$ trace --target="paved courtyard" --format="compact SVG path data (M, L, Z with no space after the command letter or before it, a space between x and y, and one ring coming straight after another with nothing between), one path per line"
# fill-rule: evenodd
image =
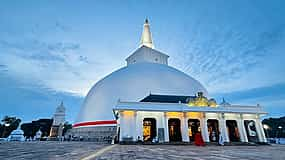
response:
M46 142L42 141L40 142L0 142L0 160L56 160L77 160L87 156L106 146L107 145L98 144L90 142Z
M96 159L100 160L105 159L143 159L160 160L164 159L175 160L183 159L204 160L243 160L247 159L254 160L268 160L272 159L277 160L285 160L285 146L278 145L272 146L211 146L201 147L185 145L124 145L120 145L115 147L111 150L106 152Z
M243 160L247 159L254 160L267 160L271 159L278 160L285 160L285 145L259 146L214 146L198 147L190 145L115 145L115 146L100 144L89 142L17 142L0 142L0 160L19 160L23 159L50 160L48 159L57 160L71 160L75 159L94 160L112 160L143 159L160 160L164 159L177 160L182 159L205 160Z
M197 160L272 160L270 159L279 160L285 160L285 145L271 146L211 146L201 147L185 145L120 145L115 147L111 150L106 152L99 157L94 159L102 160L109 159L113 160L122 159L130 159L161 160L165 159L170 160L178 160L182 159L184 160L188 159Z

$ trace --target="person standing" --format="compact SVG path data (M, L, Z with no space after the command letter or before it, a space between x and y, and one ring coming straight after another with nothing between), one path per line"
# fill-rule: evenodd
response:
M196 146L205 146L205 144L203 140L202 136L200 132L199 132L195 134L195 140L194 141Z
M221 133L219 133L219 142L218 140L219 145L224 146L224 142L223 137Z

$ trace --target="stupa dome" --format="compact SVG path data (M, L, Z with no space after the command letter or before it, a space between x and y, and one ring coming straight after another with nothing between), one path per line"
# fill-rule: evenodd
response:
M190 76L172 67L168 66L168 60L169 56L155 49L153 43L148 20L146 20L143 29L141 40L140 47L135 51L126 59L127 63L127 66L115 71L96 83L91 89L86 97L78 116L74 127L97 125L115 125L116 123L113 113L113 107L115 107L118 101L129 101L138 102L146 97L151 93L155 94L170 95L180 95L193 96L199 92L203 92L204 96L208 96L207 90L196 80Z
M203 92L206 97L208 94L207 90L198 81L186 74L174 68L167 65L154 63L136 63L120 69L112 73L101 80L94 85L89 92L84 102L80 112L78 116L77 123L95 121L99 121L114 120L112 108L117 104L118 100L125 101L140 101L151 93L157 94L180 95L194 95L199 92Z

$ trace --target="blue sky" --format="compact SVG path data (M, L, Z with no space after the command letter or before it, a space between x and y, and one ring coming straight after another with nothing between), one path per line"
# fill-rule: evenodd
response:
M229 103L255 105L259 103L269 112L269 116L285 116L285 18L285 1L281 0L268 1L258 0L250 0L229 1L225 0L177 1L87 1L17 1L9 0L0 2L0 113L0 117L7 115L12 115L22 118L24 122L42 118L47 118L51 117L57 105L63 100L67 108L67 120L74 121L85 96L90 88L100 79L115 70L126 65L124 60L138 45L144 20L147 16L150 21L155 47L170 56L169 64L187 73L197 79L208 89L209 93L219 102L223 96Z

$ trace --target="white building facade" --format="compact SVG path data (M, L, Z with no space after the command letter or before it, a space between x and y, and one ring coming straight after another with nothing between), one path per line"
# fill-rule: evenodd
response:
M221 134L225 142L266 142L266 139L260 118L260 116L266 114L260 106L250 106L228 105L218 105L214 107L194 106L189 106L188 104L176 103L163 103L141 102L118 102L118 103L114 110L118 117L118 125L120 129L120 141L133 141L135 142L140 140L145 141L145 136L151 136L151 140L156 137L161 142L190 142L194 140L194 134L198 132L202 134L202 137L205 142L217 142L218 140L219 134ZM148 120L152 120L151 121L155 127L151 127L150 132L154 132L153 135L148 134L146 125ZM192 123L198 123L196 131L192 127Z

